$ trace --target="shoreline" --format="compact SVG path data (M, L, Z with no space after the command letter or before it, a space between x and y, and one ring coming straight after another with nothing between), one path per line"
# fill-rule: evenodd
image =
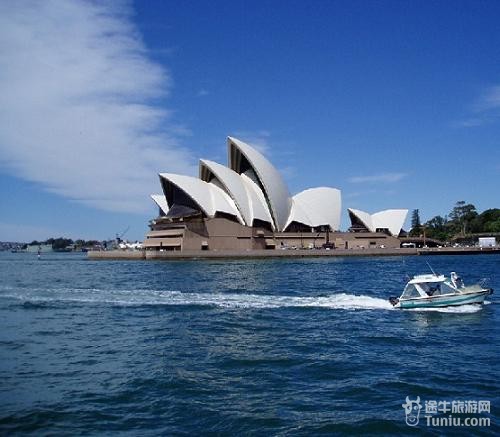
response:
M138 251L115 250L107 251L89 251L87 255L89 260L172 260L203 259L219 259L223 258L234 259L290 258L346 257L368 257L391 256L424 256L500 254L500 248L427 248L423 249L415 248L398 248L394 249L386 248L371 248L366 249L334 249L330 250L320 249L274 250L258 250L244 251L238 250L216 251L205 251L201 250L191 251Z

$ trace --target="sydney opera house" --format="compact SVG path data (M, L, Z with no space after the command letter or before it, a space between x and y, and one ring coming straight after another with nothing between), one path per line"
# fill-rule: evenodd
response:
M292 196L281 174L261 153L251 146L235 138L227 137L228 166L207 160L199 160L199 178L169 173L159 173L162 193L150 196L159 208L159 216L150 222L150 229L143 246L148 250L237 250L338 247L345 248L384 247L400 247L397 237L406 218L407 210L389 210L371 215L361 211L349 209L352 226L349 232L340 232L341 210L341 194L338 189L329 187L310 188Z

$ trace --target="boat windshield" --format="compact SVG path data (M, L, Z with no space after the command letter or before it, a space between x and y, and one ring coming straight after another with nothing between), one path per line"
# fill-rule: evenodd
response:
M408 284L405 289L401 297L404 298L412 298L419 297L420 295L416 288L414 284Z
M455 292L454 288L446 282L436 281L437 282L432 282L422 282L410 284L407 285L401 297L404 298L426 297L437 296L447 294Z
M425 283L418 284L427 296L436 296L445 294L454 293L455 289L446 282L429 282Z
M441 289L441 283L434 283L431 282L427 283L421 284L421 286L425 293L429 296L440 295L442 290Z

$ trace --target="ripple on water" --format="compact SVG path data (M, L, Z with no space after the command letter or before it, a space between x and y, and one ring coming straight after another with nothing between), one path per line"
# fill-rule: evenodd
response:
M497 295L492 295L487 306L433 311L400 311L392 309L386 297L400 293L404 275L426 269L419 257L379 259L269 260L158 263L88 262L84 257L56 255L34 263L26 257L0 254L0 358L0 434L107 434L116 432L136 434L191 434L314 435L322 433L343 434L409 434L401 405L407 396L429 400L490 400L493 406L500 404L498 351L500 339ZM443 271L458 271L471 281L488 276L494 289L500 282L497 256L437 258L434 268ZM498 409L491 416L498 421Z

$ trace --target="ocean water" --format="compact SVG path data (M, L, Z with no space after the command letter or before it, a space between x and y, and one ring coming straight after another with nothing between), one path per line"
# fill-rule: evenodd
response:
M39 261L35 255L2 253L0 257L0 435L105 435L119 433L129 435L224 435L413 434L418 431L431 434L498 435L500 397L499 332L500 310L498 293L490 296L486 305L426 311L393 310L386 298L400 294L407 274L428 273L424 257L169 261L165 262L117 261L90 261L82 254L44 254ZM490 418L490 425L471 428L428 426L422 409L417 427L407 426L402 405L407 397L423 401L490 401L490 412L463 414L459 417ZM429 257L434 270L444 273L458 271L468 284L485 277L500 294L500 255Z

